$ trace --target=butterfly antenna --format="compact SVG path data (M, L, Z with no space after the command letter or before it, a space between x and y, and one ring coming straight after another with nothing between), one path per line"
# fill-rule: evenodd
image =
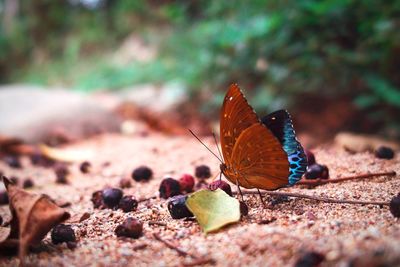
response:
M216 136L214 132L211 134L213 134L214 140L219 154L221 159L223 158L223 157L220 150Z
M194 134L192 130L188 129L189 131L201 144L211 153L222 163L224 162L212 151L202 142L198 136Z

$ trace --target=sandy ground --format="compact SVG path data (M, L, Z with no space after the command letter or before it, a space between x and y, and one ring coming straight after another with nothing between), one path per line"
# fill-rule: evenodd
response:
M163 239L171 241L180 248L193 254L214 258L216 266L292 266L306 251L316 251L325 255L323 266L376 266L383 263L387 266L400 266L400 221L392 216L387 207L368 205L330 204L307 200L291 198L285 202L263 208L256 196L244 196L250 209L249 214L238 223L215 233L204 235L195 220L172 220L166 207L166 200L155 198L140 203L136 212L124 213L120 210L94 210L90 199L93 192L108 186L117 186L121 177L130 177L132 170L140 165L147 165L153 169L154 177L149 183L138 183L132 180L132 187L124 189L124 194L132 194L139 199L158 195L158 189L161 179L168 174L177 178L183 173L194 173L195 165L206 164L210 166L215 176L218 171L219 162L192 137L173 137L156 134L145 136L125 136L108 134L70 145L71 148L92 149L97 157L92 159L93 170L91 174L81 174L78 163L71 165L70 185L56 184L54 170L32 166L27 158L23 159L24 169L12 169L0 162L0 169L8 176L16 176L22 179L30 176L36 184L30 191L45 193L57 200L72 203L67 209L75 219L85 212L91 213L90 218L82 222L71 223L78 238L77 248L71 250L65 245L52 245L49 236L44 240L46 245L42 251L31 253L26 261L35 266L179 266L193 262L192 258L179 256L176 252L154 238L152 233L158 233ZM400 176L382 177L367 180L324 185L311 189L296 186L282 191L295 192L337 198L384 201L389 199L400 191ZM361 173L400 170L400 157L390 160L377 159L370 153L351 154L327 145L314 150L318 162L328 165L332 177L346 176ZM117 238L114 233L115 227L130 215L144 222L144 235L138 239ZM1 257L0 266L17 266L17 257ZM9 219L8 206L0 206L0 214L5 220ZM211 139L204 140L212 148L216 148ZM260 225L261 220L268 222ZM161 223L154 225L154 221ZM105 167L106 162L111 163Z

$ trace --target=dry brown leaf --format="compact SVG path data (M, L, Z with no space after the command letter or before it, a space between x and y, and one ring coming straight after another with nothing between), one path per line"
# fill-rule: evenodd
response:
M5 241L0 239L0 245L12 239L18 239L18 243L19 257L22 263L30 245L38 244L54 226L69 218L70 214L65 211L52 202L49 198L44 195L33 194L19 188L6 178L2 178L8 193L10 201L10 209L12 214L11 227ZM6 234L6 230L5 229L1 236L3 239Z

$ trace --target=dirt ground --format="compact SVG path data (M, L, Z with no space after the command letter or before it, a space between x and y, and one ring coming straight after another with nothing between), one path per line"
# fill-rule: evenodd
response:
M204 235L195 220L175 220L170 217L166 205L167 201L158 197L140 202L137 211L124 213L120 210L94 210L90 199L93 192L109 186L117 187L122 177L130 177L132 170L141 165L152 167L154 178L145 184L132 181L132 187L123 189L124 194L132 194L138 199L158 196L159 183L166 174L176 178L185 173L194 174L194 167L201 164L209 165L214 175L218 174L219 162L192 137L174 137L157 134L127 136L116 134L106 134L67 146L71 148L93 150L95 155L91 162L94 168L90 174L81 174L78 162L70 165L69 185L56 184L54 170L32 166L28 158L23 158L23 169L12 169L0 162L0 169L8 176L16 176L22 179L30 176L36 185L29 191L47 194L57 201L72 203L66 210L72 214L71 224L78 239L77 248L69 249L65 244L52 246L49 235L45 239L43 248L28 255L27 262L34 266L177 266L193 264L195 260L190 257L179 256L177 252L154 238L153 233L157 233L164 239L170 241L183 250L195 255L213 258L215 266L292 266L305 252L316 251L326 256L322 266L400 266L400 221L392 216L387 206L383 207L367 205L331 204L302 199L289 198L289 200L271 204L271 198L267 197L268 208L263 208L257 196L246 195L245 199L249 207L249 214L238 223L211 234ZM398 173L395 177L383 177L325 185L310 189L298 186L280 190L343 199L388 201L400 191L400 178ZM333 146L324 146L314 150L318 162L328 165L331 177L341 177L361 173L400 170L400 159L398 155L392 160L377 159L370 153L351 154ZM113 229L127 217L136 217L144 223L144 235L138 239L116 238ZM1 257L0 266L16 266L19 262L17 257ZM10 217L7 206L0 206L0 215L7 221ZM82 222L73 221L87 211L91 216ZM211 148L215 148L213 140L204 140Z

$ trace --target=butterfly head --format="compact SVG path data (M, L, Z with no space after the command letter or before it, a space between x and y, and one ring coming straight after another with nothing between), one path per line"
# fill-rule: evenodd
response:
M220 170L224 175L227 169L227 165L225 163L221 163L220 166Z

